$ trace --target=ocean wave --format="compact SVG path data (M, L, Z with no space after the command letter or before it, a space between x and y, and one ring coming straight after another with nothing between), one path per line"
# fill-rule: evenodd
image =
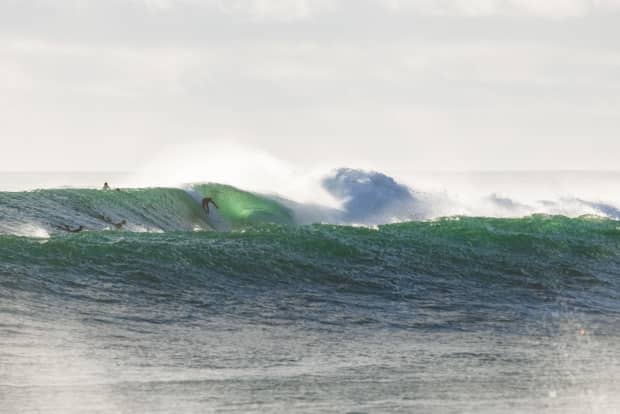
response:
M503 306L514 301L523 309L529 303L542 306L548 301L557 299L585 309L612 303L616 299L620 260L620 229L616 221L599 218L572 219L556 216L533 216L520 219L457 218L386 225L374 229L329 225L296 226L262 225L235 232L153 233L148 234L100 232L60 235L44 240L6 235L0 237L1 287L6 290L46 291L69 297L75 289L89 292L85 300L115 300L115 295L150 290L163 300L170 294L181 301L183 293L195 290L210 292L210 300L223 300L219 293L241 290L294 288L299 292L337 291L340 295L359 294L397 301L414 301L421 306L431 298L440 306L450 309L460 303L466 308L495 305ZM116 292L97 288L111 283L127 289Z
M226 231L269 223L287 225L316 223L369 226L453 216L526 217L535 214L563 215L569 217L593 215L620 220L620 209L611 203L587 200L577 197L565 197L524 201L496 193L464 200L453 194L415 190L380 172L341 168L322 177L319 188L334 199L336 206L298 202L278 193L277 188L270 194L254 192L219 183L192 184L174 188L153 188L123 189L119 191L103 191L91 189L52 189L18 192L0 192L0 233L41 237L71 229L83 228L96 231L121 229L137 232L216 230ZM200 203L203 197L212 197L220 208L212 208L208 216L202 209Z

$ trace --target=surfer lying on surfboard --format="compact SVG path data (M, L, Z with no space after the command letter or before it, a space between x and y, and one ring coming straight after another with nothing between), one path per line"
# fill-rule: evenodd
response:
M219 209L218 205L217 205L213 199L209 197L205 197L202 201L202 206L208 216L209 212L209 203L212 203L215 207L215 208Z
M99 214L98 217L105 222L113 226L117 229L119 230L123 228L123 226L127 223L124 219L117 223L113 222L112 219L109 218L103 215Z
M64 231L72 233L78 233L84 230L85 229L84 226L80 225L75 229L71 229L68 225L64 224L59 226L54 226L57 228Z
M115 223L110 219L104 216L103 219L106 223L110 224L119 230L126 224L126 220L121 220L120 222L116 223Z

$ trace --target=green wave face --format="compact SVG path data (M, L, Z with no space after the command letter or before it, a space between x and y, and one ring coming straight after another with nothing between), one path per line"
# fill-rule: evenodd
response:
M604 219L570 219L562 217L537 216L520 219L454 218L427 222L414 222L381 226L375 229L329 225L293 226L265 225L252 227L243 232L203 232L127 233L121 238L111 232L91 232L56 235L44 241L23 237L0 235L0 275L29 275L37 279L41 273L55 276L41 279L41 283L55 283L68 277L93 278L98 283L115 272L120 279L131 278L138 283L156 280L163 285L177 288L203 280L218 284L290 283L295 285L308 283L381 295L407 295L424 298L419 289L437 290L438 298L446 299L446 306L452 306L457 297L445 296L445 289L472 290L502 303L517 297L545 304L549 298L540 292L578 292L596 287L598 295L616 304L620 283L620 230L616 221ZM16 276L5 280L16 285L24 282ZM0 276L0 294L4 287ZM600 289L608 289L609 298Z
M204 214L193 198L183 190L168 188L152 188L148 189L124 189L120 191L105 191L89 189L59 189L24 192L0 192L0 233L9 233L18 225L30 223L55 232L55 226L64 225L75 227L82 224L87 230L101 230L110 226L109 222L127 221L127 230L142 228L148 230L173 231L210 228L204 220Z
M209 184L196 185L194 188L202 197L210 197L215 200L219 208L217 213L234 228L263 223L270 223L286 225L294 224L294 216L292 211L279 203L267 197L245 191L240 190L234 187L227 185L213 183Z

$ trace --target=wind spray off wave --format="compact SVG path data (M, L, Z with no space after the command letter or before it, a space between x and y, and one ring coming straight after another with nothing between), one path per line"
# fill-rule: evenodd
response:
M316 187L325 192L336 201L336 206L296 201L275 188L270 192L249 191L230 185L213 183L183 185L176 188L130 188L119 191L102 191L90 189L53 189L19 192L0 192L0 233L25 235L57 233L64 226L70 228L81 226L89 230L111 229L111 223L126 221L125 231L162 231L229 230L267 223L286 225L300 225L318 223L367 226L453 216L524 217L535 214L563 215L569 217L590 215L616 219L620 218L620 211L615 204L598 200L588 200L573 196L523 201L494 193L464 200L457 194L435 191L418 191L383 173L355 169L341 168L322 176ZM207 216L199 204L203 196L215 199L219 207Z

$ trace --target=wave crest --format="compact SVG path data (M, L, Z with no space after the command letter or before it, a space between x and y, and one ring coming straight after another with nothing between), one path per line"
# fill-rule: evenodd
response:
M392 177L380 172L346 168L340 168L321 178L318 191L324 191L337 201L337 207L314 203L300 203L279 194L276 187L271 195L252 192L229 185L214 183L187 185L181 188L157 188L125 189L121 191L103 191L91 189L53 189L22 192L0 192L0 234L9 234L42 237L59 232L61 227L75 228L82 226L89 230L108 230L117 228L112 224L127 221L121 229L139 232L185 231L204 230L232 230L268 223L283 225L323 223L329 224L370 226L407 221L432 219L449 216L524 217L536 214L563 215L569 217L589 215L620 219L620 209L611 203L591 201L576 197L565 197L554 200L545 199L524 201L497 193L466 200L443 192L421 192L402 184ZM212 197L219 204L219 209L212 209L208 216L202 209L200 203L203 197Z

